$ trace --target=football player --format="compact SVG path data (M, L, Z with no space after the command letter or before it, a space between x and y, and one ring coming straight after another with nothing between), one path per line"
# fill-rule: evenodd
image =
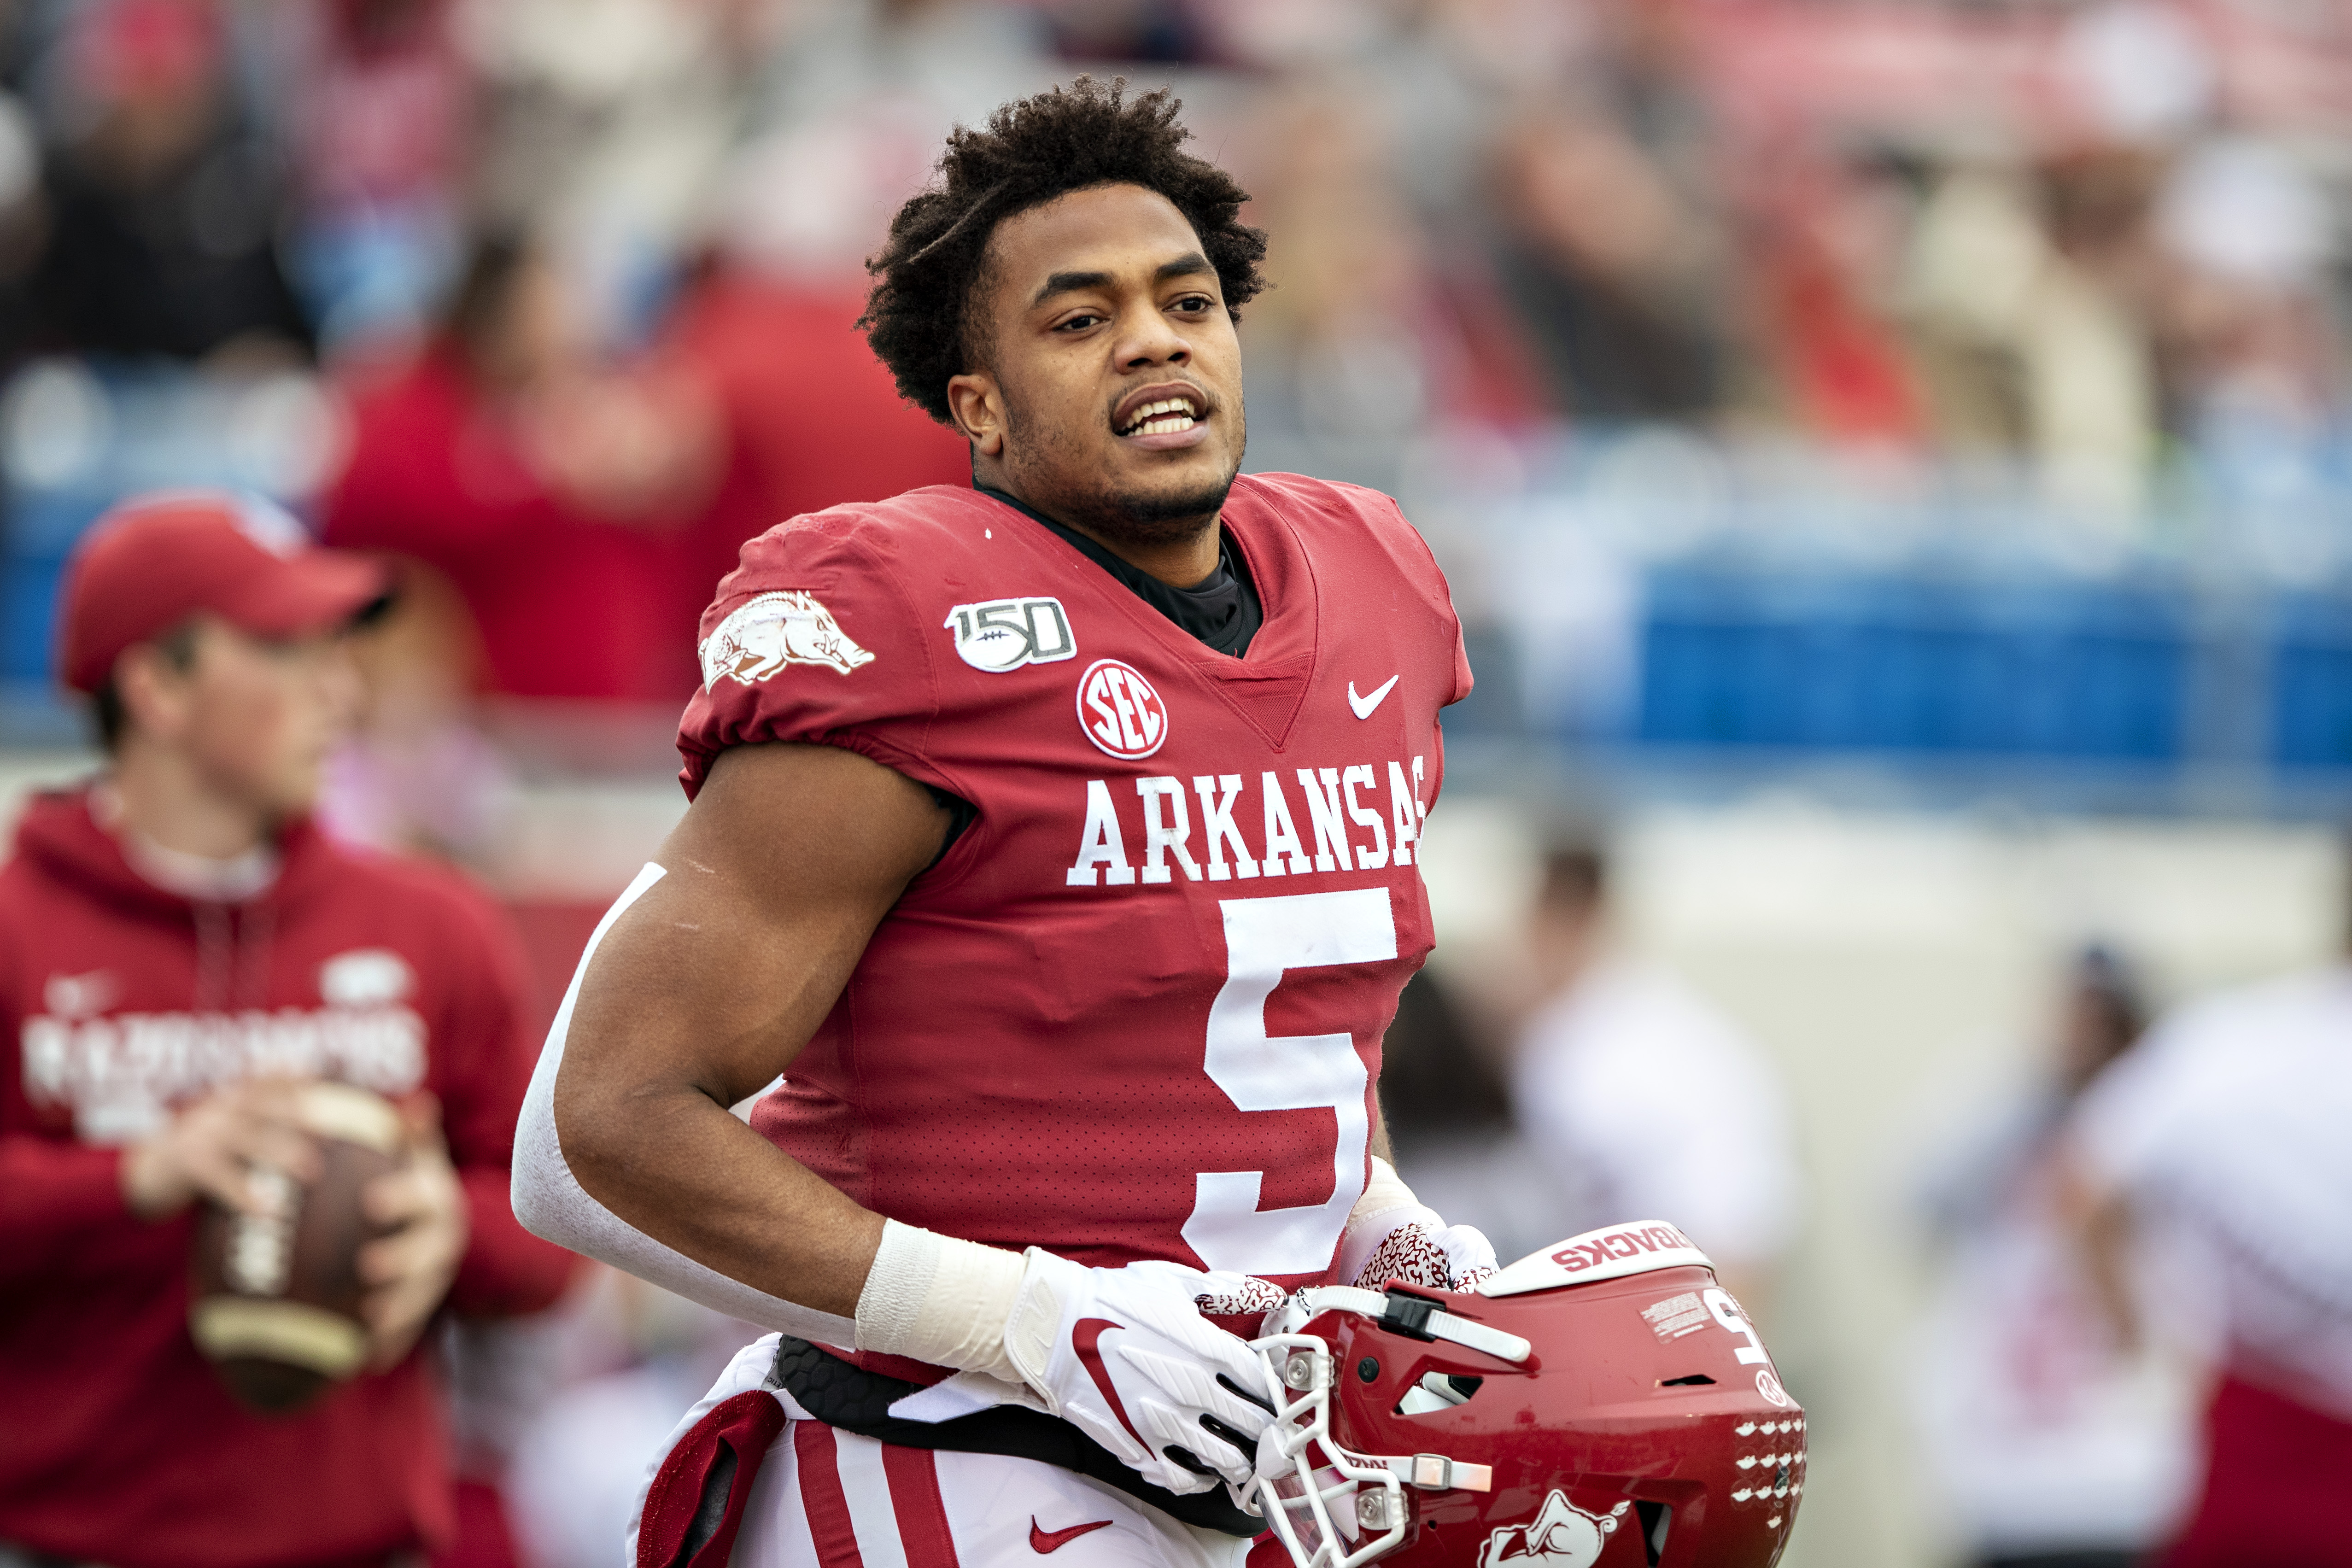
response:
M750 543L703 622L702 685L680 732L690 811L597 930L542 1057L520 1132L515 1204L531 1228L779 1332L751 1346L685 1423L650 1483L635 1550L638 1563L972 1563L1063 1552L1065 1563L1238 1563L1262 1523L1235 1504L1271 1413L1244 1334L1293 1287L1396 1279L1461 1289L1495 1264L1484 1237L1419 1207L1388 1166L1374 1091L1381 1033L1433 939L1416 856L1443 772L1438 711L1470 689L1458 622L1428 548L1385 495L1290 475L1240 476L1245 426L1236 312L1260 288L1264 237L1235 220L1246 195L1217 167L1185 153L1173 100L1080 79L954 133L934 186L904 205L877 258L865 327L904 395L969 441L976 481L793 519Z

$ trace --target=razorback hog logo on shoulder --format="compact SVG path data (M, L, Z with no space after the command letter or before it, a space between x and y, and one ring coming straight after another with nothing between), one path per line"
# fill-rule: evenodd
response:
M698 648L707 691L723 676L747 686L766 679L788 664L823 665L845 676L877 657L856 645L842 629L829 610L811 595L798 590L761 594L731 611Z
M1591 1568L1601 1557L1607 1537L1615 1531L1631 1501L1620 1501L1606 1516L1590 1512L1572 1504L1561 1490L1552 1489L1532 1521L1492 1531L1481 1550L1477 1568Z

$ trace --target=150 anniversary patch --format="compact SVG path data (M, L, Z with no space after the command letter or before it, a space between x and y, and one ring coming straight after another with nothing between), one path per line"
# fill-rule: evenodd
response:
M953 606L943 625L953 633L957 653L967 664L984 671L1003 673L1028 664L1053 662L1073 658L1076 650L1066 614L1055 597L1003 598Z

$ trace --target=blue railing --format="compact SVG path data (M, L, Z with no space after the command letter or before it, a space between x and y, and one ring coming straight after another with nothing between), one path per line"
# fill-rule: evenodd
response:
M1649 744L2165 761L2183 755L2191 641L2188 596L2178 585L2095 586L2023 580L1959 583L1922 576L1786 574L1757 578L1687 563L1652 570L1640 620L1639 698L1632 741Z

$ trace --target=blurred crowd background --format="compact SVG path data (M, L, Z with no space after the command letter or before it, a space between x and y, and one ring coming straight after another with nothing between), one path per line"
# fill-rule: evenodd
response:
M281 500L330 541L401 560L399 608L364 636L366 724L337 765L324 816L343 838L462 863L515 911L550 1014L589 927L683 806L669 777L697 614L742 541L793 512L969 478L962 447L901 404L855 331L866 255L953 125L1081 70L1176 86L1201 145L1254 192L1277 286L1245 313L1253 466L1360 480L1399 494L1454 578L1480 688L1449 720L1449 785L1427 859L1443 946L1391 1037L1391 1100L1406 1177L1512 1255L1634 1209L1685 1224L1751 1298L1812 1421L1812 1482L1790 1562L1876 1568L2142 1546L2164 1535L2197 1482L2195 1354L2117 1323L2053 1170L2071 1098L2169 1005L2210 986L2336 960L2345 912L2331 820L2352 795L2352 5L2314 0L8 0L0 31L0 800L90 765L82 721L52 686L52 598L74 539L114 499L161 485L235 485ZM466 1466L530 1568L609 1563L642 1459L747 1331L604 1271L548 1321L450 1333Z

